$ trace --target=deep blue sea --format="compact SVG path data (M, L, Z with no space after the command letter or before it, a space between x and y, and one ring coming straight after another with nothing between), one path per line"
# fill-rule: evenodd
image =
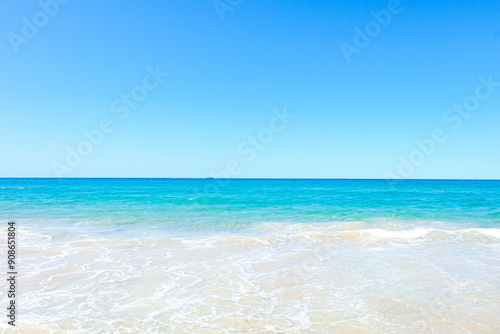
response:
M271 333L500 333L500 181L419 180L217 179L0 179L0 218L6 230L7 221L16 221L19 254L20 328L26 332L64 332Z

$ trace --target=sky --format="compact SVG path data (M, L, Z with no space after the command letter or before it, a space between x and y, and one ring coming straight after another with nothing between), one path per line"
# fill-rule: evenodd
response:
M372 1L360 0L338 1L190 0L148 1L93 1L61 0L23 1L5 0L0 3L0 177L183 177L300 178L439 178L500 179L500 3L496 1Z

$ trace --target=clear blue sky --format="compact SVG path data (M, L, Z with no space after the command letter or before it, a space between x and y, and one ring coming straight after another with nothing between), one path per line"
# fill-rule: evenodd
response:
M414 178L500 178L500 86L490 87L491 93L459 124L456 112L443 119L448 109L474 95L481 76L500 82L500 3L496 1L403 1L397 6L386 1L226 1L219 1L219 14L211 1L71 1L56 8L52 5L44 6L53 16L44 13L39 2L6 0L0 4L0 177L54 177L56 165L68 177L202 177L227 169L228 162L238 163L229 170L238 177L382 178L389 172L397 175L402 159L421 159L415 140L431 139L434 128L443 129L446 139L401 177ZM124 118L122 94L130 94L157 65L169 74ZM67 163L68 147L75 150L86 138L81 131L98 128L102 119L109 119L115 128L92 144L91 153L73 161L74 168ZM358 48L348 63L340 45L355 47L356 31L371 29L368 44ZM397 8L383 28L370 13ZM296 115L285 125L274 119L274 110L284 111ZM283 130L269 133L270 121ZM249 136L256 136L259 150L249 142ZM153 78L146 77L149 86L156 86ZM479 87L483 97L489 88Z

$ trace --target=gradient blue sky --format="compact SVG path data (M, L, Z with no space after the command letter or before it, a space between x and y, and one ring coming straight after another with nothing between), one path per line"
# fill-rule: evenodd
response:
M389 1L242 1L220 19L211 1L72 1L60 7L56 15L15 53L8 33L22 34L23 16L31 21L40 8L39 2L6 0L0 4L0 135L1 177L54 177L53 161L65 164L67 146L75 148L85 138L81 131L97 128L103 118L110 118L116 127L79 165L63 176L73 177L203 177L225 169L228 161L237 161L241 167L240 177L383 178L387 171L396 172L400 164L399 157L407 157L417 149L415 141L430 137L434 128L443 128L448 138L408 176L418 178L500 178L500 86L455 130L442 119L445 111L475 92L479 77L491 75L500 82L500 2L493 1L401 1L402 11L392 16L391 22L347 63L339 46L342 42L353 44L356 26L362 29L373 19L369 12L387 9ZM113 101L140 84L148 66L158 65L170 75L125 119L120 120L110 107ZM238 152L239 145L269 125L274 110L285 108L296 116L251 162Z

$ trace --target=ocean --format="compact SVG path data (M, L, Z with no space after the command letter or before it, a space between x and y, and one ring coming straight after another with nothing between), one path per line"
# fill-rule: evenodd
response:
M14 221L16 227L17 313L15 330L4 315L0 329L6 333L398 333L500 333L500 181L420 180L212 179L7 179L0 179L0 218L3 228L3 277L7 277L7 229L9 221ZM2 309L8 304L6 279L1 278Z

